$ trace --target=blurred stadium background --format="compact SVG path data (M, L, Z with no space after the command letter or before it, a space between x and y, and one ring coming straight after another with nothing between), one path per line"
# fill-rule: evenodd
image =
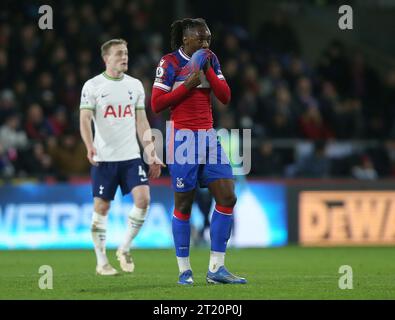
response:
M228 107L214 100L214 121L217 128L252 129L252 166L249 175L237 178L238 201L231 247L267 247L291 244L312 245L386 245L395 243L395 196L393 179L395 175L395 43L389 36L394 29L395 0L348 1L354 12L354 29L342 31L338 26L340 1L319 0L299 1L243 0L214 1L202 0L193 4L184 0L155 1L99 0L95 1L2 1L0 20L0 249L92 248L89 230L92 209L88 160L79 133L79 102L82 85L89 78L103 71L99 47L105 40L122 37L127 40L129 49L129 74L141 79L145 87L147 112L151 126L164 131L167 114L154 115L150 108L150 95L156 66L161 56L170 51L170 23L180 17L204 17L213 33L212 49L220 59L222 70L232 90L232 101ZM166 169L162 178L151 183L152 203L148 220L134 244L135 248L172 248L171 221L173 201ZM118 194L111 209L108 243L114 249L122 236L127 211L131 208L131 200ZM54 9L53 30L39 30L37 23L39 18L38 9L41 4L49 4ZM196 236L203 227L204 219L198 206L194 205L192 219Z

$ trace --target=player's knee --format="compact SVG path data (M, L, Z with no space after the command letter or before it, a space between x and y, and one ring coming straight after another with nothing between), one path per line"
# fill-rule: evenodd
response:
M110 208L110 202L102 201L95 203L94 208L94 210L98 213L102 215L107 215L108 212Z
M149 206L150 202L150 198L149 193L148 195L144 195L140 196L139 197L135 199L135 206L142 209L146 209Z
M190 214L192 209L192 205L194 200L194 192L188 192L186 193L180 193L176 194L175 203L175 209L184 214Z
M237 199L236 195L234 194L230 194L228 195L224 195L219 199L215 202L219 205L227 207L233 207L236 205Z
M192 202L188 201L185 201L178 204L177 203L176 209L182 213L185 214L190 214L192 209Z

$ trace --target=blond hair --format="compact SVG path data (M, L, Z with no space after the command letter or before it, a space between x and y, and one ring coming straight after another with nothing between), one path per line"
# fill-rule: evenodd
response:
M123 44L127 46L127 42L123 39L119 38L120 39L112 39L105 42L101 47L101 54L103 58L104 56L104 55L108 54L109 49L113 46Z

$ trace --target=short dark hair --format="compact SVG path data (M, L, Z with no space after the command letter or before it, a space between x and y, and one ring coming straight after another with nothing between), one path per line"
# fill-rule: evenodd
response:
M113 46L115 45L124 44L127 46L127 42L123 39L119 38L120 39L112 39L105 42L101 47L101 53L102 57L107 54L109 49Z
M209 28L208 27L206 21L202 18L185 18L183 19L174 21L171 26L171 46L172 50L177 50L183 43L183 38L184 32L188 29L189 29L201 26Z

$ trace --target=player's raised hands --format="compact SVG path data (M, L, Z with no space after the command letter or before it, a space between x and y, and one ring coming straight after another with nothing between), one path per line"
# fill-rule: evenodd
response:
M203 70L205 73L209 70L212 65L211 62L211 58L208 58L204 66L203 65Z
M210 52L210 59L211 65L219 64L219 61L217 56L212 50L208 49Z
M98 166L98 164L95 160L94 162L93 158L96 154L97 156L97 152L95 148L95 147L92 146L92 147L87 148L87 157L90 163L95 166Z
M194 88L201 84L200 75L200 71L198 71L191 73L191 75L185 80L184 84L189 90Z

